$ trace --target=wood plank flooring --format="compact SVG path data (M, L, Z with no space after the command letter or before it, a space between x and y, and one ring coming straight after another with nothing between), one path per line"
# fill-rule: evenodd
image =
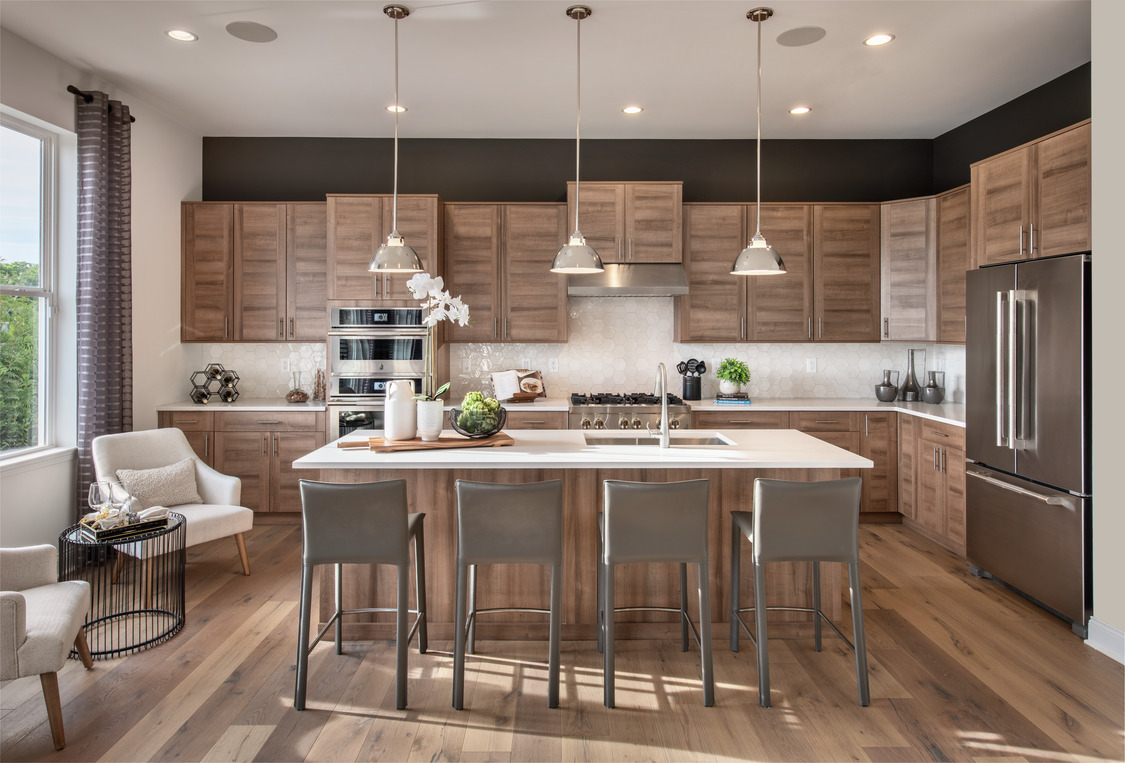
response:
M618 642L616 710L602 707L601 661L593 642L563 642L560 708L546 708L546 643L482 641L466 666L466 711L451 710L451 643L432 641L427 655L410 654L409 708L394 710L393 643L345 642L345 655L334 656L331 644L321 644L311 657L307 712L292 710L300 546L300 527L262 523L246 536L254 574L244 577L230 539L188 549L188 624L173 640L142 653L96 663L90 672L72 660L59 675L68 747L54 752L37 677L7 682L0 687L0 759L7 761L640 761L706 761L1123 760L1123 667L1083 644L1063 623L992 582L972 578L962 560L900 525L864 525L861 534L872 705L858 707L852 653L827 634L823 653L814 653L810 640L770 639L773 708L759 708L754 650L746 640L739 654L728 651L725 628L715 627L716 707L703 708L696 650L681 654L677 640Z

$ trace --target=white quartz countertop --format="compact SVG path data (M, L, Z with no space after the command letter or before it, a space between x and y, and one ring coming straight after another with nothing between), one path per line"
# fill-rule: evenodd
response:
M695 401L686 401L694 411L751 411L760 410L809 411L855 411L860 412L883 411L897 411L948 424L964 427L966 419L966 404L946 402L935 405L918 402L906 402L900 401L885 403L865 398L754 398L750 404L731 404L717 403L714 398Z
M295 469L529 469L534 468L685 469L743 469L872 468L872 461L801 432L788 430L685 430L672 434L674 443L676 436L698 436L705 433L722 435L730 444L678 446L662 449L656 445L586 445L583 430L514 430L506 432L516 440L513 446L464 448L376 453L364 448L338 448L335 441L294 461ZM637 433L604 431L596 433L599 438L636 439ZM369 435L351 434L341 440L365 440ZM442 436L460 436L450 430Z
M322 401L308 401L304 403L289 403L283 399L269 398L240 398L232 403L227 403L215 401L202 404L196 404L188 400L157 406L157 411L193 411L202 410L223 412L227 410L236 411L322 411L326 410L326 403Z

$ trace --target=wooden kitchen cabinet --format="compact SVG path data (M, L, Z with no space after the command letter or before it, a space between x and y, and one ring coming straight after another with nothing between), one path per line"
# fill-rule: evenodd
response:
M965 475L964 428L914 417L902 416L900 428L900 507L904 524L963 556L965 552Z
M816 341L879 341L880 293L880 205L841 204L837 205L816 205L813 209L813 251L814 337Z
M934 341L937 336L937 257L936 234L937 203L935 197L892 202L881 205L881 286L882 340Z
M893 412L797 411L790 413L790 426L874 461L873 469L841 470L841 478L860 476L863 481L861 504L861 512L876 520L873 515L897 513L898 509L898 444L897 415Z
M736 256L746 245L757 226L757 205L748 205L746 235L742 244L728 255L728 277L741 281L746 291L746 339L759 342L795 342L811 340L814 309L814 287L812 249L812 211L807 205L786 205L762 204L761 230L767 241L781 256L786 267L786 274L764 277L729 276L729 270Z
M682 261L682 182L582 182L579 189L579 227L588 245L593 246L604 262L636 263L677 262ZM568 186L567 226L572 226L574 218L575 185L572 181Z
M971 165L972 259L974 267L1087 250L1091 247L1091 128L1089 120Z
M316 203L237 203L185 202L182 206L182 248L181 341L254 342L283 341L321 341L326 336L326 204Z
M185 412L177 411L158 411L158 428L179 428L184 434L199 459L209 466L214 466L213 429L214 412L207 410Z
M550 261L566 239L565 204L445 204L445 279L450 292L461 297L470 308L472 319L469 326L448 325L446 335L450 342L565 342L567 338L567 278L549 272Z
M970 224L969 220L970 192L967 185L937 196L937 270L938 282L937 297L938 343L964 343L966 331L966 272L970 267Z
M693 411L691 421L693 429L790 429L790 413L786 411L752 411L740 410L738 406L731 405L730 410L714 411Z
M568 411L534 411L524 410L518 411L508 410L505 429L520 430L540 429L553 430L568 429Z
M369 271L368 266L376 249L384 244L392 229L393 201L391 195L360 195L328 194L327 199L327 293L330 300L373 300L381 305L416 307L418 302L412 298L405 285L412 275L388 275ZM397 227L408 245L416 251L422 261L424 269L432 275L442 275L442 232L443 218L440 199L434 195L398 195Z

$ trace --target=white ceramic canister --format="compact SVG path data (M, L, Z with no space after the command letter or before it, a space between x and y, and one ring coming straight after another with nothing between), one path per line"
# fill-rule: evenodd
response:
M416 420L416 406L413 385L409 380L395 380L388 383L384 413L384 439L397 441L414 439L417 431Z

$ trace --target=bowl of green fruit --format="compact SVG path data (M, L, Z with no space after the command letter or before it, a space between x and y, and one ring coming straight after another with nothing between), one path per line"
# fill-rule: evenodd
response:
M466 394L460 408L451 408L449 417L451 426L456 432L473 439L487 438L501 431L506 421L506 410L500 406L498 400L484 397L482 393L475 391Z

